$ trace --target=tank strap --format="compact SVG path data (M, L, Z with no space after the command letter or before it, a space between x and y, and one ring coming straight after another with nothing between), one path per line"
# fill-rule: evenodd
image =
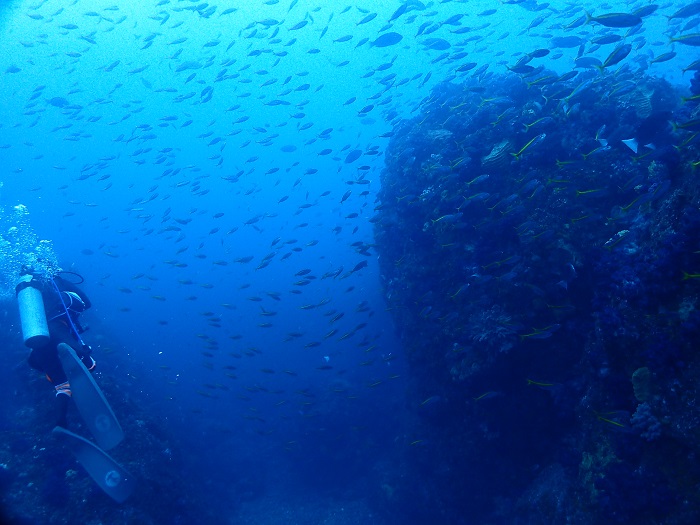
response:
M63 308L71 328L76 338L82 346L86 346L80 335L80 332L77 328L70 314L69 309L64 300L60 290L54 279L52 277L51 281L58 295ZM72 303L72 297L71 300Z

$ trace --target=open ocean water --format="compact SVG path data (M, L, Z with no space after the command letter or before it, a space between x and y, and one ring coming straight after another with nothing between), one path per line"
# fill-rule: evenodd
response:
M699 413L697 408L700 252L700 194L697 183L700 83L700 2L575 2L527 0L365 1L227 1L4 0L0 6L0 293L3 402L0 406L0 505L8 523L63 524L491 524L600 523L688 524L700 521ZM26 361L14 288L22 265L80 280L94 307L82 316L98 367L95 377L127 435L110 454L134 475L136 492L121 505L104 494L55 436L51 386ZM76 410L70 408L69 429L90 438Z

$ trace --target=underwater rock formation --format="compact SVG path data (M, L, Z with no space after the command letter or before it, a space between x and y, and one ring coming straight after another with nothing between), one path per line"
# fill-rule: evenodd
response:
M425 445L418 459L435 483L423 502L453 511L443 518L456 523L459 511L476 519L503 519L511 523L597 523L644 519L678 523L700 515L700 502L694 489L700 481L700 469L684 467L682 476L673 470L691 462L700 442L695 386L700 378L696 345L700 331L697 297L700 272L700 193L697 183L697 109L664 80L624 70L613 75L588 72L561 76L545 70L537 79L494 75L438 85L423 102L421 114L398 125L388 149L375 225L385 295L410 361L414 443ZM645 497L661 484L669 488L657 497Z

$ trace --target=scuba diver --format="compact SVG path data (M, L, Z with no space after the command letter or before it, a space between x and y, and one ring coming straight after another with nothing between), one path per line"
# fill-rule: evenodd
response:
M105 452L120 443L124 437L124 433L114 413L92 375L96 362L91 356L91 347L84 342L81 335L85 330L79 320L80 314L92 306L87 296L77 285L83 283L83 278L73 272L37 272L24 266L15 289L19 308L22 331L25 345L32 349L28 361L32 367L44 373L55 388L58 413L53 433L67 444L79 462L105 493L120 503L126 500L134 489L134 477ZM86 426L95 439L96 443L68 430L66 417L70 398L72 399ZM80 280L75 284L61 275L74 275Z
M22 274L32 276L31 281L37 280L44 306L44 313L47 323L49 339L41 338L46 344L38 344L33 347L28 359L30 366L45 374L54 387L57 410L56 425L67 429L67 413L69 401L72 395L69 382L58 355L58 346L64 342L74 350L85 366L91 373L97 364L91 355L92 349L82 340L81 335L85 330L79 322L80 314L91 307L91 302L85 293L73 283L57 274L47 280L28 269L24 269ZM79 285L84 281L79 275Z

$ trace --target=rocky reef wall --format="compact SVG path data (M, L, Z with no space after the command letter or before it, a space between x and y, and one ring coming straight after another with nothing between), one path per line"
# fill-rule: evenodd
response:
M395 493L402 493L429 516L441 515L447 522L576 523L689 523L699 518L700 468L696 458L700 441L697 387L700 371L697 349L700 338L700 207L697 102L660 79L623 70L616 73L543 74L537 78L522 78L515 74L473 77L461 84L445 83L436 87L413 119L397 125L387 155L375 225L385 297L398 327L411 367L410 406L415 417L407 445L412 482L396 482ZM413 475L425 481L416 495Z

